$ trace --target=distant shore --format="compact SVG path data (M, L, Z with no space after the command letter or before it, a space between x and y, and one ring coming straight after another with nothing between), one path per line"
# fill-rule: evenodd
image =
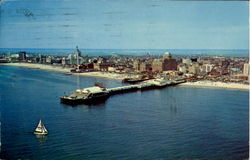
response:
M47 65L43 64L23 63L1 63L0 65L5 65L22 67L34 69L38 69L55 71L60 72L69 73L73 75L85 76L90 77L96 77L114 79L121 80L125 78L132 77L130 78L136 77L136 75L134 75L131 77L131 75L125 74L121 74L104 72L100 72L96 71L97 72L76 73L71 73L69 70L73 68L64 68L60 66ZM182 86L201 87L212 87L216 88L233 89L245 90L249 90L249 85L237 83L228 83L222 82L204 81L199 81L195 82L188 82L180 84L178 85Z
M137 76L135 75L131 75L133 76L126 74L121 74L115 73L103 72L97 71L93 72L77 73L72 73L69 71L73 68L64 68L61 66L56 66L43 64L25 63L0 63L0 65L4 65L13 66L23 67L33 69L37 69L48 70L60 72L69 73L73 75L85 76L90 77L96 77L105 78L121 80L125 78L126 78L130 77L132 78Z
M249 90L249 85L245 84L235 83L230 82L230 83L221 82L205 81L198 81L196 82L188 82L180 84L178 85L182 86L199 87L219 88L230 89L247 90Z

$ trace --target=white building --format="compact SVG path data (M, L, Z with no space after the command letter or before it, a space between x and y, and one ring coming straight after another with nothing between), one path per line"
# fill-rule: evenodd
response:
M52 57L51 56L47 56L46 59L46 63L51 63L52 61Z
M188 58L184 59L183 57L182 62L182 63L189 64L189 66L192 62L191 59Z
M178 66L178 70L183 73L186 73L188 69L187 66L183 65L182 66Z
M11 54L10 57L13 58L18 58L19 56L19 54Z
M76 46L76 50L73 52L75 53L69 54L68 58L69 60L70 65L71 64L75 64L80 65L84 62L84 58L81 57L81 53L79 49L78 50L78 46Z
M203 64L201 70L203 71L201 72L206 72L207 73L212 71L210 70L212 70L214 66L211 64Z
M108 71L111 72L115 72L117 70L113 67L108 67Z
M243 70L243 74L247 76L249 75L249 70L250 66L247 62L246 64L244 64Z

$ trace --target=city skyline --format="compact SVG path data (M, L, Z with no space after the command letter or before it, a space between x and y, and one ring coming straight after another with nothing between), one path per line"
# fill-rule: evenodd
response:
M1 11L0 48L73 48L78 44L81 48L100 49L162 49L166 48L177 49L249 49L248 42L249 33L248 24L248 2L230 1L213 2L209 1L203 2L191 1L148 1L142 0L125 2L120 0L116 1L111 0L107 1L79 1L46 1L42 0L36 1L31 0L27 1L12 1L1 1Z

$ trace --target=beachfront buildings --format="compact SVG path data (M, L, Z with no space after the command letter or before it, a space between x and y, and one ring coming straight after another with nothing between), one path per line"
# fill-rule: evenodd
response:
M249 76L249 71L250 67L249 63L245 63L243 69L243 75L248 76Z
M152 63L152 71L155 72L160 72L173 70L177 70L177 64L176 59L173 59L171 54L168 52L164 53L164 54L162 59L154 59Z
M25 61L27 59L26 52L24 51L22 51L18 53L18 60L21 61Z
M163 70L163 63L162 59L154 59L152 63L152 71L155 72L162 72Z
M188 68L188 73L195 74L193 75L198 75L200 72L200 65L197 63L191 63Z
M69 60L69 64L74 65L82 65L80 64L84 63L84 59L81 54L81 52L78 48L78 46L76 46L76 50L71 54L68 55L67 59Z
M203 64L201 68L201 71L207 73L211 72L214 66L213 64Z
M188 69L188 65L184 64L185 63L180 63L179 65L178 63L177 70L183 73L187 73Z
M136 73L137 72L151 72L152 70L152 62L151 60L139 59L135 59L133 62L133 67Z
M77 46L75 51L67 56L62 56L35 54L26 54L26 52L20 52L8 54L7 56L2 56L0 62L17 62L36 63L58 65L62 65L63 67L76 68L78 63L78 69L84 72L94 71L113 72L119 73L138 74L146 76L155 77L162 77L169 78L177 76L181 76L184 78L200 79L216 81L231 82L239 82L248 83L249 73L249 58L231 57L205 56L187 56L172 58L172 55L168 52L164 53L160 59L158 55L153 55L131 56L119 55L91 57L86 56L82 56L80 51Z

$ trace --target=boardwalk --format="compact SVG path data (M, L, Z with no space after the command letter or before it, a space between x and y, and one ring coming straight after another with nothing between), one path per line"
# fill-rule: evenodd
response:
M165 80L159 79L155 79L153 80L149 80L139 84L135 85L131 85L119 87L107 89L109 93L109 94L113 95L114 94L125 92L127 92L146 89L163 88L169 86L176 85L180 83L184 83L186 81L182 80Z

